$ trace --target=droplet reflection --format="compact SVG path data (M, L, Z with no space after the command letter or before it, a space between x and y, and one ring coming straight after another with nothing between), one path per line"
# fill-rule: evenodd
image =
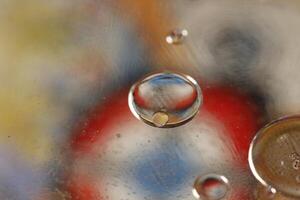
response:
M155 127L175 127L184 124L195 116L198 111L200 106L202 103L202 93L196 81L189 76L181 74L169 73L159 73L148 76L140 81L133 85L129 93L129 106L134 116Z
M195 182L194 184L193 195L198 199L217 200L221 199L225 197L229 189L229 183L228 179L224 176L215 174L209 174L207 175L198 177Z

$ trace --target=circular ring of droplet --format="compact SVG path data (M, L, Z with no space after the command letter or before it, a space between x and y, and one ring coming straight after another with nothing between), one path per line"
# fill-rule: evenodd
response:
M287 117L281 118L270 123L258 131L257 135L255 136L250 145L248 158L250 169L257 180L266 187L271 187L286 195L300 197L300 184L297 178L300 174L300 116L289 116Z
M213 200L219 200L224 198L227 194L229 190L229 182L227 178L225 176L216 174L207 174L203 176L200 176L195 180L193 190L193 194L196 199Z
M177 127L191 120L197 113L202 103L202 92L196 80L187 75L168 72L163 72L150 75L139 81L131 87L128 98L129 108L135 117L154 127L164 128Z

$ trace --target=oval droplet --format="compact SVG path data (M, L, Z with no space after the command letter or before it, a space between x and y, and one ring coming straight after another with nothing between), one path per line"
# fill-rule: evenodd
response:
M184 124L195 116L198 111L200 106L202 103L202 93L198 84L192 77L181 74L169 73L160 73L151 75L139 81L131 87L128 100L130 109L134 115L134 116L155 127L175 127Z
M300 166L300 160L296 159L297 160L294 160L292 165L295 170L299 170Z
M166 40L166 42L170 44L181 44L184 40L186 36L187 38L188 33L189 32L185 29L176 29L172 31L167 35Z
M299 175L300 165L300 115L290 116L273 121L260 129L250 144L249 155L248 159L250 168L254 176L260 183L266 187L270 186L274 188L279 192L291 196L300 197L299 184L295 178Z
M207 175L198 177L194 183L193 194L197 199L217 200L224 198L228 192L229 188L229 183L228 179L224 176L215 174L209 174Z

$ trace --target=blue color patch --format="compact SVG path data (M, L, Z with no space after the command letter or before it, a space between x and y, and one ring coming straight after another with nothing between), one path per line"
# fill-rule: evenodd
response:
M186 156L178 155L178 148L174 145L168 144L164 145L156 151L144 156L142 160L138 162L136 166L133 167L134 174L134 178L141 189L150 193L153 195L163 196L174 192L181 188L182 185L187 181L190 176L192 170L192 166L183 159Z
M151 84L156 85L173 84L186 84L186 81L176 75L172 74L162 74L152 78L151 83Z

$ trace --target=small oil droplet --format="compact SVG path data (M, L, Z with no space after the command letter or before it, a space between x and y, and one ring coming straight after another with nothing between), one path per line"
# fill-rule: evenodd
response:
M293 169L298 170L300 167L300 160L296 159L297 160L294 160L292 165L293 167Z
M153 123L158 127L162 127L167 123L169 119L168 115L164 112L156 112L153 116Z
M176 29L172 31L171 31L167 37L166 38L166 42L170 44L182 44L183 40L184 42L185 37L189 36L188 35L188 31L185 29Z
M277 194L277 190L271 186L266 186L259 184L258 184L255 189L254 192L254 199L259 200L261 200L274 199Z
M228 192L229 188L229 183L228 179L224 176L215 174L209 174L207 175L198 177L195 182L194 184L193 195L198 199L217 200L224 198Z
M275 196L277 192L276 189L270 186L268 186L265 192L266 197L269 199L273 199Z
M148 124L156 127L165 128L175 127L186 123L196 115L202 103L202 93L200 88L196 81L191 77L187 75L165 72L167 73L161 73L150 75L139 81L131 87L129 94L128 101L130 109L134 115L134 116Z

